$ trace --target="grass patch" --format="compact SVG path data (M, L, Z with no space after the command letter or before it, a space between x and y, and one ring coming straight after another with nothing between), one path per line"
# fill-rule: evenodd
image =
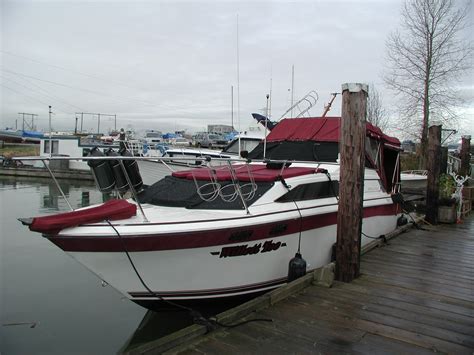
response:
M29 156L38 156L40 151L40 145L25 145L19 144L17 145L6 145L2 148L0 148L0 155L1 155L8 158L14 157Z

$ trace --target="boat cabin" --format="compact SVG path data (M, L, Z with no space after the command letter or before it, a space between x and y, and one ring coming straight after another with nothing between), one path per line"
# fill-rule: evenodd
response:
M294 118L281 120L269 134L266 140L266 146L262 141L249 155L249 159L263 159L320 162L338 162L339 152L340 126L341 117L313 117L311 118ZM365 146L366 152L365 167L376 169L387 191L391 191L399 180L399 153L401 149L400 141L396 138L385 135L378 127L366 122L366 129L367 133Z

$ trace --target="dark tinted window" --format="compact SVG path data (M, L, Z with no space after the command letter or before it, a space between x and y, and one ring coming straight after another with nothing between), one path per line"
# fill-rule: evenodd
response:
M338 194L338 181L326 182L319 182L307 184L300 185L296 187L287 193L276 200L276 202L283 202L300 201L316 199L323 198L335 197L335 194Z
M58 154L59 152L59 141L57 140L53 140L52 143L52 149L51 153L54 154ZM45 140L44 143L44 153L50 153L50 142L49 140Z
M220 195L211 201L204 201L198 194L194 180L190 180L168 176L163 179L150 186L138 195L139 203L147 203L160 206L183 207L190 209L244 209L241 199L237 197L230 202L225 201ZM274 182L257 182L256 190L250 195L251 189L246 182L241 182L240 185L243 196L247 196L246 201L247 206L251 205L273 186ZM197 181L201 193L207 197L212 196L216 190L215 186L209 185L209 181ZM235 187L232 183L226 181L219 183L223 194L229 196L236 192Z
M339 150L337 142L324 142L302 141L283 141L279 142L267 142L265 156L267 159L282 160L313 161L336 162L338 156ZM249 155L249 159L263 159L264 142L261 142Z

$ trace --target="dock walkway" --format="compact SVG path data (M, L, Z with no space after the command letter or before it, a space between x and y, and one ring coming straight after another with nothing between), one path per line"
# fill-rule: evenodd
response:
M281 302L253 314L249 318L271 318L273 322L252 322L237 327L212 332L187 345L172 349L168 353L193 354L252 353L290 353L307 354L311 353L420 354L429 353L474 354L474 219L472 215L460 225L442 225L423 230L414 229L389 241L387 245L376 249L363 256L361 266L361 277L349 284L335 282L332 288L311 286Z

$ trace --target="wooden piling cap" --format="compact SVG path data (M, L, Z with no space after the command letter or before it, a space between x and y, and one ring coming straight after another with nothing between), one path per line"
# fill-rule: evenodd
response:
M342 84L342 91L348 90L350 92L358 92L363 91L368 94L368 85L363 83L346 83Z

